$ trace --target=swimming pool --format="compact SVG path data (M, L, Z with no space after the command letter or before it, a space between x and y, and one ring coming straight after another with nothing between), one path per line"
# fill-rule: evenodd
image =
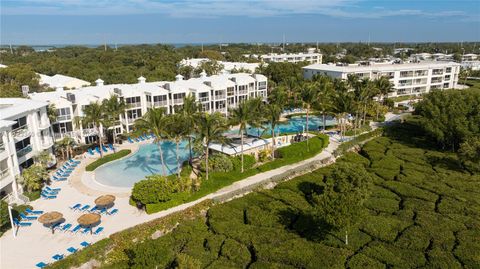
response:
M128 188L132 187L135 183L145 178L146 176L156 174L162 174L162 170L159 151L157 145L152 143L140 145L138 151L131 155L125 158L105 164L95 170L95 178L98 183L110 186ZM173 174L177 171L176 152L175 153L176 146L174 142L169 141L165 141L161 144L164 157L167 174ZM286 133L293 133L302 131L306 123L306 116L291 117L287 122L283 123L276 127L276 132L281 134ZM179 160L182 163L189 158L188 142L185 141L180 144L179 151ZM309 116L309 130L317 130L323 124L322 117L314 116ZM249 134L258 136L262 134L263 129L251 128L248 131ZM329 126L335 124L335 119L328 118L325 125ZM264 133L268 135L272 133L268 127ZM238 130L231 130L227 133L238 133Z
M100 183L105 185L117 187L132 187L137 182L145 178L146 176L156 174L162 174L162 170L159 151L157 145L153 143L149 144L140 145L138 151L128 157L108 163L100 167L95 170L95 180ZM176 143L169 141L164 141L161 145L165 161L167 174L172 174L177 171L176 152ZM179 149L179 160L182 163L189 158L188 142L185 141L180 144Z

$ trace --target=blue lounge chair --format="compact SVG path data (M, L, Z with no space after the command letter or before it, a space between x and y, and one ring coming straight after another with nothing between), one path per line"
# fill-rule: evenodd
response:
M47 266L47 264L43 262L40 262L36 264L36 267L41 268L43 268Z
M103 208L97 213L102 214L108 213L107 212L107 208Z
M30 222L23 222L23 221L21 222L17 220L19 219L13 218L13 221L16 226L23 227L27 227L32 225L32 223Z
M62 166L64 167L72 169L73 169L79 164L73 163L71 163L67 162Z
M93 212L98 210L99 208L96 206L92 207L89 211L90 213L94 213Z
M75 226L72 230L69 231L72 233L76 233L81 229L81 225L79 225Z
M71 171L64 170L60 168L59 168L56 173L57 173L58 176L63 176L61 177L69 176L71 173Z
M117 213L118 213L118 209L114 209L112 210L107 214L109 215L113 215Z
M102 145L102 149L104 152L108 152L108 150L106 146L104 145Z
M82 204L78 203L72 206L70 206L70 209L75 210L79 209L81 206L81 205Z
M137 142L139 142L141 141L137 138L135 138L133 139Z
M58 227L63 223L59 222L54 224L49 228L54 229L60 228Z
M67 249L67 251L73 254L73 253L77 252L77 249L73 247L71 247Z
M104 227L100 227L96 229L93 233L93 235L99 235L104 229Z
M45 186L45 188L43 188L51 192L56 192L61 191L61 188L52 188L48 186Z
M84 241L79 244L83 247L86 247L90 245L91 244L85 241Z
M146 140L144 139L143 136L139 136L139 139L142 141Z
M21 213L19 214L22 220L35 220L39 217L37 216L28 216L23 213Z
M39 215L44 213L44 211L38 210L31 210L30 208L26 208L26 212L29 214Z
M52 195L46 194L42 192L41 195L42 198L47 199L56 199L57 197L56 195Z
M89 154L93 156L94 155L94 151L93 153L92 149L89 148L88 151Z
M44 192L46 194L52 195L56 195L60 192L58 191L49 191L48 189L44 188L43 187L42 192Z
M53 175L52 178L53 180L58 181L63 181L67 180L67 177L59 177L55 175Z
M70 173L74 171L74 169L64 165L65 166L63 166L59 168L58 169L63 172L66 173L66 172L70 172Z
M130 143L134 143L134 142L129 136L127 139Z
M100 147L95 147L95 151L99 154L101 154L101 152L99 148Z
M91 228L85 228L81 233L85 235L86 234L91 232Z
M78 210L82 211L85 211L89 209L90 207L90 205L86 205L84 206Z
M149 139L153 138L148 134L143 135L148 139Z
M69 159L68 162L70 163L79 164L82 162L77 160L71 159Z
M51 257L56 261L58 261L64 258L64 257L63 253L62 255L58 254L55 255Z
M113 151L115 150L112 144L108 144L109 149Z
M60 231L67 232L72 226L73 225L69 223L67 224L66 224L59 228Z

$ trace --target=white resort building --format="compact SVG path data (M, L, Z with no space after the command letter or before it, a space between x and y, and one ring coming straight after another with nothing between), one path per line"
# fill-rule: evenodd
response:
M222 65L223 67L223 71L228 71L226 72L230 73L235 70L241 70L245 72L247 71L252 74L255 73L256 68L259 67L260 63L235 62L221 61L217 61L217 63ZM196 68L200 67L202 63L212 61L208 58L188 58L180 61L179 65L182 66L190 66L195 69Z
M117 84L105 85L101 79L96 80L96 86L85 87L73 90L64 91L60 88L53 92L32 93L28 95L31 99L53 104L57 110L57 120L51 124L55 139L59 140L66 136L73 137L78 143L90 143L97 140L97 130L75 125L75 117L83 117L83 108L93 102L101 102L115 94L129 106L124 115L120 115L120 120L118 125L114 127L116 134L132 131L135 120L141 117L151 108L164 107L169 114L174 113L177 107L183 105L183 98L191 93L201 105L203 111L212 112L219 112L228 115L228 108L234 107L241 101L250 98L257 97L267 100L267 78L259 74L249 74L243 73L208 76L203 71L199 78L184 80L181 75L176 75L176 81L170 82L146 82L145 77L139 77L137 84Z
M21 170L30 166L34 163L34 156L40 152L45 150L50 152L54 161L53 149L52 148L54 143L51 132L51 127L47 112L47 103L43 102L20 98L0 98L0 192L8 193L12 191L17 191L14 182L15 177L20 174Z
M39 74L40 77L39 84L42 85L52 88L63 88L74 89L83 87L88 86L92 85L91 84L90 82L73 77L68 76L59 74L56 74L52 76L45 75L43 74Z
M376 79L382 76L388 77L393 84L394 92L389 96L413 95L420 94L439 89L456 88L460 69L460 64L452 62L422 62L418 63L392 64L387 63L364 65L344 65L322 64L316 64L303 67L303 73L305 78L309 79L318 74L324 74L334 78L347 79L348 74L354 74L362 78Z
M262 61L266 63L277 62L285 62L296 63L305 61L310 63L313 64L318 64L322 63L322 54L315 52L317 50L313 48L310 49L308 49L307 53L285 53L281 54L273 53L262 55L260 57Z

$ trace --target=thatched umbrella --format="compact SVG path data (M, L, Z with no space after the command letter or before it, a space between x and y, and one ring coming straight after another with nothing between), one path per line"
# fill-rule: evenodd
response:
M109 205L113 204L113 203L115 200L115 196L111 195L103 195L99 197L94 201L97 206L100 207L107 207Z
M48 212L41 215L38 219L39 222L45 225L50 225L52 229L52 235L54 232L54 224L62 220L63 218L63 214L59 212L55 211L51 211L53 212Z
M77 219L77 221L81 226L90 227L100 222L101 217L99 214L93 213L88 213L81 216ZM92 233L91 229L90 232Z

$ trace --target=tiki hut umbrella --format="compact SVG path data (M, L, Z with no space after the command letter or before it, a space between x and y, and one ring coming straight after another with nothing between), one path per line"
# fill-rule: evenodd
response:
M99 214L93 213L88 213L81 216L77 219L77 221L81 226L90 227L100 222L101 217ZM92 233L92 230L89 231Z
M39 222L45 225L50 225L52 229L52 235L54 232L54 224L58 222L63 219L63 214L59 212L56 211L52 211L41 215L38 219Z
M107 207L109 205L113 204L113 203L115 200L115 196L111 195L103 195L99 197L94 201L97 206L100 207Z

